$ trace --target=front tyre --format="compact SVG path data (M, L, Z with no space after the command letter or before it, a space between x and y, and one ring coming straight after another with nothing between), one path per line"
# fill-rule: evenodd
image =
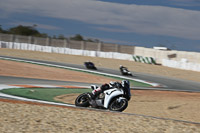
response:
M128 104L128 100L124 98L122 99L121 100L118 96L118 98L116 98L111 102L109 106L109 110L113 111L117 111L121 112L125 110L127 108Z
M90 105L89 102L90 99L87 93L84 93L80 95L76 98L75 103L76 106L84 107L88 107Z

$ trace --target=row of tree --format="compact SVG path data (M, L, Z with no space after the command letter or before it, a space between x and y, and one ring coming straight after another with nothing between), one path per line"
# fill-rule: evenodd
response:
M35 26L26 26L18 25L20 26L13 27L7 30L2 29L1 25L0 27L0 31L1 33L10 34L22 35L26 36L30 36L43 37L48 37L48 35L44 33L41 33L37 30L36 30Z
M82 36L79 34L74 35L76 36L70 37L68 38L61 34L57 36L56 35L52 36L52 37L45 33L40 33L36 28L37 25L29 26L24 26L20 25L15 27L13 27L7 30L4 30L1 26L0 24L0 33L9 34L13 34L27 36L42 37L46 37L44 38L49 37L55 39L67 39L79 41L97 42L101 42L97 39L92 39L90 38L86 39Z

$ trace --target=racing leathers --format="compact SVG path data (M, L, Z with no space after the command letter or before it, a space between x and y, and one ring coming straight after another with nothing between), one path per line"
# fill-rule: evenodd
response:
M95 99L98 95L106 90L111 89L116 87L117 88L121 88L122 87L121 83L117 82L114 82L112 81L108 84L106 83L102 85L99 87L92 85L94 86L91 86L93 90L92 93L94 95L90 96L93 98L91 99Z

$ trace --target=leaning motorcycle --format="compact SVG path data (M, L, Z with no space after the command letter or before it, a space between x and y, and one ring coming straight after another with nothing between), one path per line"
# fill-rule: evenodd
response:
M123 69L120 69L122 75L124 75L133 76L131 72L126 68L121 68Z
M75 101L75 105L81 107L90 107L102 109L107 109L111 111L117 111L121 112L125 110L128 106L128 102L131 98L130 88L129 81L127 81L123 83L123 87L119 88L114 88L107 90L106 90L100 94L94 99L91 99L91 94L90 92L86 93L84 93L78 96ZM90 88L94 89L96 88L92 87Z
M95 63L91 62L87 61L89 62L84 62L85 67L88 69L90 69L97 70L97 69L94 64Z

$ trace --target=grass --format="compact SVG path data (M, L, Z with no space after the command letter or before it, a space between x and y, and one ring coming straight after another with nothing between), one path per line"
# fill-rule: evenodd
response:
M59 101L55 101L54 98L54 97L65 94L76 93L80 93L91 92L91 89L76 89L72 88L74 89L68 88L10 88L12 89L8 89L0 90L0 92L11 95L27 98L32 99L42 100L46 101L55 102L61 102Z

